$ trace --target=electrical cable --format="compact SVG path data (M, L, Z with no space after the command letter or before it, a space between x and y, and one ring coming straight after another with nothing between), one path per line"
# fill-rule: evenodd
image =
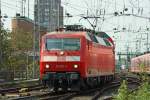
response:
M20 9L20 7L16 6L15 6L12 4L4 2L2 2L2 6L4 7L8 7L8 8L17 10L18 12ZM30 9L30 13L33 15L34 14Z

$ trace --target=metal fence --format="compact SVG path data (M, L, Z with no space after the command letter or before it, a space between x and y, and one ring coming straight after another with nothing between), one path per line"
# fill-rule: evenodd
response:
M3 70L4 71L0 71L0 81L9 81L14 79L14 72L13 71L9 71Z
M0 71L0 81L8 81L19 80L23 80L32 79L31 75L32 76L33 76L32 73L29 73L25 70L18 70L12 71L2 70L4 71Z

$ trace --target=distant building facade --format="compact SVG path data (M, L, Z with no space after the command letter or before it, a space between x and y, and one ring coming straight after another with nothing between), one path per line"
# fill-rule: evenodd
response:
M35 48L37 52L39 49L39 41L42 35L46 33L47 32L47 28L46 28L42 26L40 28L40 32L38 28L39 28L38 25L35 25L33 20L30 19L26 17L22 16L17 16L13 18L12 19L11 23L12 21L12 32L18 32L19 35L19 32L26 32L24 33L29 32L32 34L35 34ZM35 32L34 29L34 24L35 26Z
M20 30L26 32L33 32L34 26L34 25L33 21L25 17L17 16L13 18L12 19L12 31L14 32Z
M34 7L35 11L34 18L36 23L39 24L41 25L39 26L43 26L46 27L48 32L54 31L55 30L59 27L63 27L63 7L61 5L61 0L37 0L35 1L35 5Z
M12 24L12 32L18 31L19 30L25 32L29 32L33 33L34 31L34 21L26 17L22 16L15 16L17 17L13 17L11 22ZM47 32L47 29L45 27L41 27L40 33L41 35ZM38 26L36 25L35 24L35 29L38 30Z

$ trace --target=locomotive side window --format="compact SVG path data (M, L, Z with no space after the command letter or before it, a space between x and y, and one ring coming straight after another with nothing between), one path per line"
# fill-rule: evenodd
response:
M88 36L88 32L85 36L88 41L92 41L89 35Z
M49 50L80 50L80 39L78 38L58 38L52 39L54 38L50 38L46 40L46 49Z
M96 35L94 35L90 33L88 33L88 34L90 38L93 42L98 43L98 41L95 36Z
M102 39L104 38L98 37L96 36L97 39L100 44L106 46L106 44L104 40Z

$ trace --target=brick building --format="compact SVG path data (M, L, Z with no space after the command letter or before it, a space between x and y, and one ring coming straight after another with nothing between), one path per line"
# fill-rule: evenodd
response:
M17 16L13 18L12 19L12 31L14 32L18 30L20 30L24 32L29 32L33 33L34 31L34 21L26 17L22 16ZM42 34L46 33L47 29L43 27L40 27L40 33ZM37 24L35 29L37 30L38 26L37 28Z
M39 43L41 36L47 32L47 29L44 27L40 26L40 32L39 30L39 26L37 25L35 25L35 34L34 33L34 21L28 18L23 16L19 16L17 15L16 17L12 18L12 22L11 20L12 24L12 32L26 32L24 33L29 32L30 32L30 33L35 35L35 38L34 36L35 42L35 49L38 53L39 49Z

